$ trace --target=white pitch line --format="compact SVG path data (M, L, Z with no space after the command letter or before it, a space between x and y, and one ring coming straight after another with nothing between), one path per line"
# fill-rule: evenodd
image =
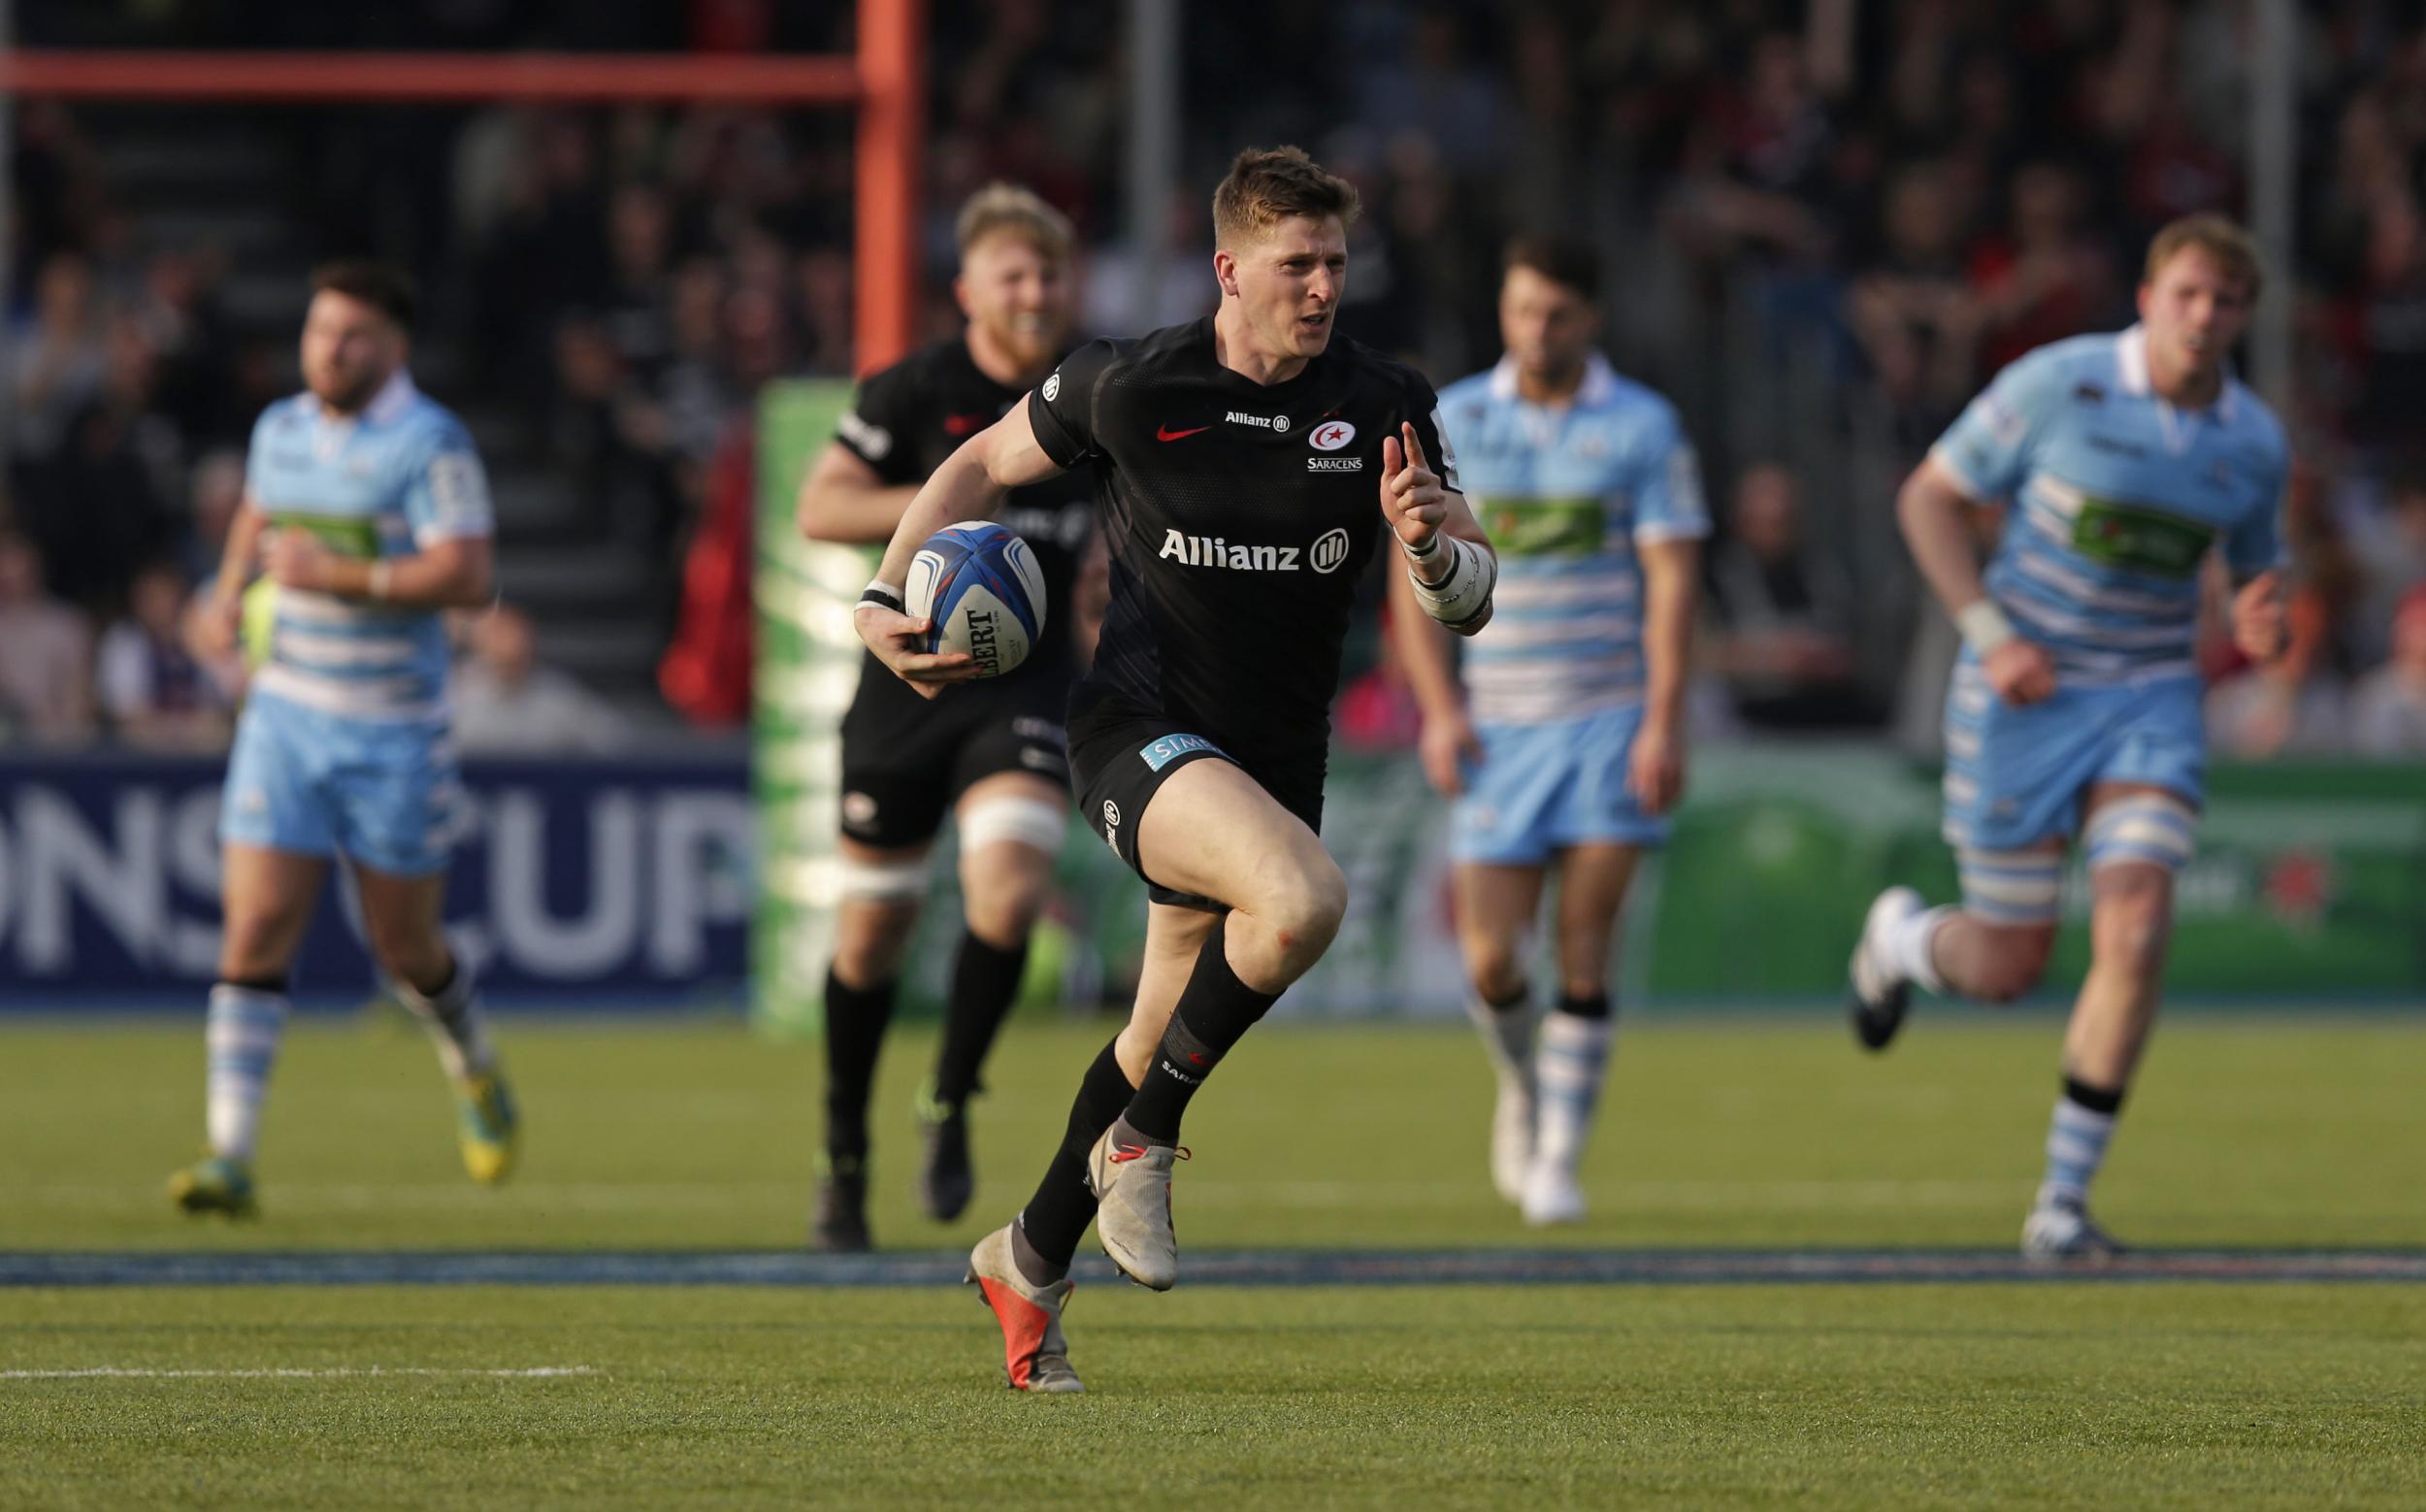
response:
M283 1368L171 1369L132 1367L97 1367L50 1370L0 1369L0 1380L89 1379L303 1379L385 1376L507 1378L527 1379L589 1376L600 1373L594 1366L555 1366L515 1368L400 1367L373 1366L369 1367Z

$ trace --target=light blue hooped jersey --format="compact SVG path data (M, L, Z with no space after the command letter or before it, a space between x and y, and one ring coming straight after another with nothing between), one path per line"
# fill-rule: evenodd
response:
M2043 346L2009 365L1938 441L1930 455L1978 501L2012 501L2004 532L1984 575L1984 586L2023 636L2049 648L2061 682L2113 683L2193 674L2201 561L2216 543L2237 578L2276 567L2281 558L2278 513L2290 458L2281 426L2262 401L2228 374L2215 404L2201 411L2180 411L2152 391L2143 328L2081 337Z
M453 413L421 394L401 370L357 416L331 416L308 391L267 409L253 430L247 463L249 501L277 526L308 528L340 554L372 560L411 554L443 540L491 536L493 516L487 479L468 431ZM448 651L440 612L280 587L266 660L255 675L254 689L341 716L389 720L443 720Z
M1474 719L1484 724L1529 724L1575 717L1639 702L1646 682L1641 632L1644 586L1637 544L1707 536L1710 526L1695 456L1670 402L1617 373L1595 352L1570 405L1553 409L1522 399L1512 358L1450 386L1440 394L1440 429L1455 451L1462 490L1499 557L1492 621L1466 643L1463 673Z

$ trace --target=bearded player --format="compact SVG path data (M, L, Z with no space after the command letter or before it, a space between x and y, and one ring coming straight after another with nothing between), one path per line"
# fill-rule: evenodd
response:
M2156 1016L2177 875L2194 850L2206 756L2194 649L2203 572L2215 554L2232 578L2231 630L2243 653L2265 660L2281 648L2278 510L2289 460L2281 425L2226 364L2260 288L2261 265L2247 234L2218 215L2196 215L2166 226L2151 243L2137 299L2141 322L2120 334L2060 341L2015 361L1964 412L1903 487L1897 508L1918 565L1963 635L1946 715L1945 834L1957 852L1963 903L1927 909L1911 888L1890 888L1874 903L1852 963L1853 1025L1862 1045L1883 1050L1900 1028L1912 985L2001 1003L2026 993L2042 976L2054 939L2065 853L2078 840L2090 883L2091 962L2070 1020L2042 1183L2021 1233L2024 1255L2049 1261L2104 1259L2122 1250L2087 1214L2087 1198ZM1966 509L2007 500L2013 508L1983 576L1974 553Z
M1469 977L1468 1006L1499 1079L1490 1161L1495 1186L1535 1226L1580 1221L1586 1209L1577 1174L1611 1055L1616 1024L1607 981L1615 925L1641 851L1660 844L1684 779L1683 702L1701 540L1709 531L1695 457L1672 404L1616 372L1598 352L1597 257L1587 245L1526 237L1510 247L1499 302L1505 357L1442 393L1443 423L1459 455L1469 498L1502 563L1493 625L1467 647L1461 690L1446 640L1419 613L1408 584L1395 583L1392 627L1425 716L1421 751L1430 780L1458 800L1451 841L1459 937ZM1555 867L1557 999L1537 1028L1525 973L1525 943Z
M1093 623L1067 611L1093 522L1084 471L1017 490L997 517L1031 545L1052 611L1066 616L1069 632L1045 638L1025 665L939 706L923 699L870 655L842 726L841 910L825 994L826 1128L812 1241L826 1251L867 1250L868 1108L879 1049L894 1008L902 959L926 891L928 853L948 813L957 826L965 931L955 954L940 1050L918 1109L925 1135L921 1204L938 1222L958 1218L974 1190L967 1110L986 1056L1014 1000L1068 821L1068 770L1063 722L1069 684ZM966 329L868 378L799 496L799 525L809 538L857 544L889 542L919 485L972 434L997 422L1065 352L1072 299L1068 220L1030 190L994 183L969 198L956 224L962 265L953 289L967 318Z
M223 656L233 647L256 567L278 583L266 661L253 677L231 755L221 813L223 945L207 1014L209 1155L170 1179L170 1197L184 1211L247 1216L257 1208L252 1165L261 1109L288 1009L288 975L334 858L349 865L373 956L400 1001L426 1024L457 1096L460 1153L475 1180L502 1181L515 1157L516 1120L468 964L453 955L441 927L445 867L465 804L444 707L448 656L442 610L486 602L493 582L492 513L485 475L463 423L416 389L407 369L416 301L407 278L382 264L346 261L318 272L300 345L307 391L270 407L254 427L244 501L231 526L214 590L193 614L193 639L205 656Z
M1091 1220L1114 1264L1138 1284L1164 1291L1178 1277L1169 1193L1184 1110L1230 1048L1329 944L1345 909L1345 879L1318 838L1331 703L1358 578L1388 529L1426 612L1467 634L1488 620L1496 562L1456 488L1430 388L1419 374L1334 334L1357 194L1295 148L1242 152L1213 197L1218 313L1131 341L1093 343L1071 355L1017 409L959 450L913 501L857 614L862 635L887 666L930 695L973 675L966 655L920 652L922 623L902 616L902 584L920 542L945 523L989 513L1004 494L1090 460L1111 560L1111 598L1095 663L1071 693L1071 772L1083 817L1149 885L1147 951L1132 1018L1083 1076L1065 1135L1023 1213L975 1246L969 1271L1003 1328L1009 1384L1031 1391L1080 1391L1061 1327L1073 1253Z

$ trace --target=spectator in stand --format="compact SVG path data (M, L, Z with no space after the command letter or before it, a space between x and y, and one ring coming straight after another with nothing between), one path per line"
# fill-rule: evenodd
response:
M613 709L564 672L538 664L535 632L526 614L502 603L472 619L467 635L471 654L455 671L450 696L456 742L467 753L527 755L609 752L625 742L627 728Z
M54 459L67 446L70 423L99 396L109 372L101 313L90 267L82 256L62 250L43 265L36 280L33 321L13 343L10 393L15 408L13 441L18 464L39 466Z
M156 559L134 574L128 592L128 615L106 630L99 644L96 680L101 707L117 739L149 749L195 751L224 749L230 733L229 707L238 674L204 667L186 650L181 634L188 597L184 578L173 563Z
M1995 372L2029 350L2069 336L2106 327L2118 309L2119 292L2109 253L2082 225L2086 192L2077 173L2052 163L2025 165L2013 180L2007 228L1974 246L1969 261L1969 279L1979 297L1986 333L1984 368Z
M2410 469L2396 478L2382 509L2361 511L2351 524L2352 549L2361 582L2348 601L2344 624L2358 665L2373 665L2390 654L2397 614L2415 588L2426 583L2426 470Z
M1883 256L1852 285L1846 312L1888 409L1899 439L1916 447L1942 430L1977 387L1979 340L1984 312L1966 282L1956 249L1961 214L1952 201L1954 183L1938 163L1918 163L1901 169L1889 183L1882 225Z
M2286 641L2282 655L2216 685L2208 696L2207 717L2212 741L2219 754L2249 760L2341 754L2349 748L2348 709L2341 683L2331 671L2329 610L2324 596L2306 583L2291 593L2286 604Z
M167 549L172 537L168 515L155 486L154 474L138 449L134 427L142 422L142 413L97 400L74 419L67 449L53 464L28 476L26 524L41 545L49 564L49 582L51 592L98 616L108 616L121 607L135 566Z
M1851 585L1837 566L1811 550L1804 533L1799 482L1785 466L1767 462L1748 469L1736 486L1725 538L1711 554L1712 604L1724 629L1714 643L1739 717L1757 729L1801 729L1838 727L1876 719L1854 683L1853 610Z
M43 566L38 548L23 536L0 529L0 740L53 744L83 740L93 733L90 633L82 617L48 595L43 585Z
M2352 696L2351 723L2354 748L2360 754L2377 757L2426 758L2426 586L2417 586L2406 593L2392 621L2392 660L2360 678Z
M188 478L188 516L176 533L175 553L187 582L197 582L215 574L223 560L226 536L243 502L246 483L246 458L242 449L227 447L207 452L195 462Z
M679 490L662 447L664 428L659 412L632 379L627 364L600 321L577 312L562 320L556 334L556 387L544 437L553 461L609 536L646 551L661 552L679 509Z

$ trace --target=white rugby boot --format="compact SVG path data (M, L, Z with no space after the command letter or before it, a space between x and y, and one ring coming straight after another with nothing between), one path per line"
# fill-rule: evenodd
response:
M1177 1281L1176 1241L1171 1213L1171 1171L1175 1161L1190 1158L1186 1149L1169 1145L1114 1143L1118 1123L1099 1137L1090 1152L1088 1165L1089 1186L1099 1201L1095 1228L1105 1253L1128 1279L1154 1291L1168 1291Z
M1884 891L1873 901L1848 969L1851 984L1850 1017L1856 1037L1865 1050L1883 1051L1898 1034L1909 1004L1912 984L1895 966L1889 942L1890 932L1926 906L1916 890L1898 885Z

